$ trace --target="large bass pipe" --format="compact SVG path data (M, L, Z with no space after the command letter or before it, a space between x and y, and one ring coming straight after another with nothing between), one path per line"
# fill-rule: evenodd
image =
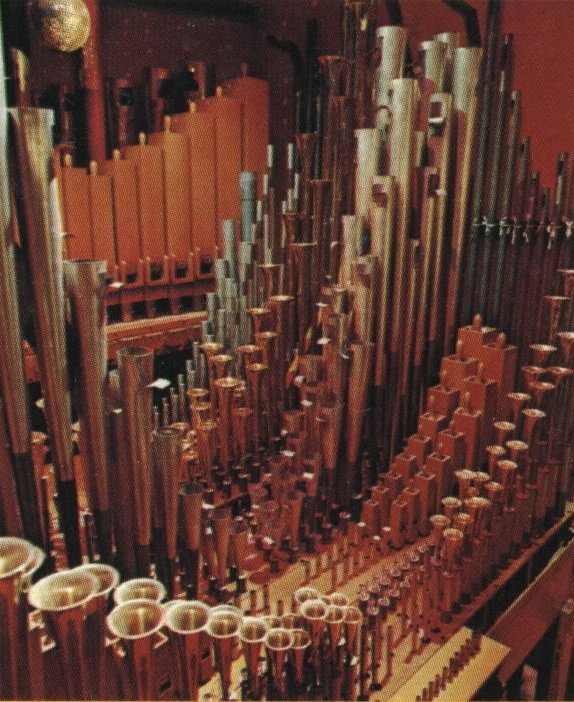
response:
M148 575L150 563L152 467L151 448L151 387L153 375L154 351L146 348L121 348L117 353L121 396L125 420L124 426L126 433L124 440L127 445L129 460L129 468L134 504L134 509L137 573L144 577Z
M73 327L76 331L79 350L79 357L75 366L79 369L75 396L81 429L80 435L81 451L84 461L91 505L94 516L100 556L103 561L109 562L112 556L112 515L110 506L105 411L107 387L107 349L105 300L106 284L106 262L95 260L64 261L64 273L65 289L72 302Z
M453 78L453 117L456 148L453 171L455 175L452 203L452 215L449 272L448 271L447 303L443 352L450 354L454 348L459 311L463 264L466 251L466 235L468 228L469 208L476 136L477 99L476 95L482 52L481 48L456 48L454 55Z
M385 143L388 137L387 133L390 114L390 91L392 81L403 76L407 39L407 31L404 27L396 26L384 26L376 28L375 37L376 47L380 52L380 60L375 72L374 79L375 83L373 92L375 112L374 124L383 134Z
M52 170L52 137L53 115L52 111L30 108L10 109L10 115L15 145L15 169L20 230L23 234L33 296L34 318L38 363L45 404L45 412L57 481L59 513L62 530L64 534L69 565L77 565L82 560L78 521L78 503L72 450L71 417L66 352L64 299L62 267L61 226L56 182Z
M20 504L25 537L40 546L43 542L30 438L31 432L27 388L25 377L22 348L22 335L16 276L14 239L12 229L10 182L8 170L8 119L6 109L6 93L3 85L0 89L0 225L2 237L0 244L0 307L2 311L0 318L0 351L3 361L0 370L0 381L10 443L12 464L18 499ZM3 62L4 52L0 30L0 77L5 75Z
M500 199L503 156L504 136L508 119L507 115L511 65L512 35L507 33L504 38L500 60L498 84L498 98L492 126L493 135L489 179L489 185L485 213L486 218L480 277L476 310L485 318L487 310L487 298L491 282L490 277L492 252L495 236L499 233L497 217Z
M480 105L479 109L480 123L478 127L477 146L474 174L472 201L472 221L466 261L465 278L466 289L460 313L459 326L469 323L472 316L475 286L479 252L479 235L482 229L482 221L485 189L486 185L490 135L490 119L492 96L492 88L494 76L497 51L500 10L500 0L489 0L488 8L486 49L481 70L479 94Z

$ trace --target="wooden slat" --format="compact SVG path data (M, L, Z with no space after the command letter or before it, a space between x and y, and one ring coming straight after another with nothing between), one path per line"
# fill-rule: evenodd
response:
M167 252L167 244L165 232L165 209L163 179L163 155L161 147L139 142L139 145L123 147L122 154L126 160L133 161L136 165L137 196L142 256L150 259L153 263L162 261L164 256Z
M500 680L505 684L553 623L560 612L560 607L568 596L571 588L574 559L574 541L557 552L548 566L534 582L495 623L488 632L489 636L513 649L499 672Z
M113 219L112 178L107 175L98 175L97 170L97 164L93 161L90 165L90 171L87 179L89 200L89 212L93 244L93 254L95 258L107 261L108 272L113 275L117 269L116 253L114 236Z
M241 151L241 136L242 108L240 100L230 97L223 96L219 87L217 96L197 102L198 110L213 115L215 120L216 140L215 148L217 195L217 241L220 242L220 222L224 219L240 219L239 174L242 170Z
M66 246L67 258L93 258L93 252L89 212L89 203L87 173L85 169L73 167L71 163L71 158L65 158L61 173L61 187L62 209L64 231L72 236L66 237Z
M148 139L150 144L161 148L163 152L164 167L165 226L168 255L174 256L177 263L187 262L189 254L192 250L191 237L189 191L189 163L186 139L182 134L167 131L150 134Z
M246 74L246 65L241 66L245 72L240 78L228 80L222 84L224 95L240 100L242 105L242 170L257 172L258 177L258 198L262 198L262 179L267 170L267 149L269 141L269 86L267 81L251 77Z
M172 130L186 134L188 141L190 196L192 243L194 252L197 256L197 266L196 273L200 275L202 262L213 262L217 232L216 207L216 171L214 155L215 151L215 117L207 112L202 113L196 110L172 116Z
M112 190L114 213L114 224L118 261L120 265L125 262L128 272L133 272L141 258L139 235L137 190L136 181L136 167L134 162L120 159L120 151L114 150L114 159L104 162L104 173L112 177Z

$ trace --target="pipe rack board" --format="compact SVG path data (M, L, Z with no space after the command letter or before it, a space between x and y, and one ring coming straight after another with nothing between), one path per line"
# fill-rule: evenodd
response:
M65 164L60 168L61 190L61 196L64 231L71 235L66 240L66 246L67 258L92 258L93 254L89 210L89 200L86 168L78 168Z
M216 183L217 194L216 201L217 240L219 243L219 224L222 219L231 219L240 220L240 210L239 175L242 169L242 152L241 141L242 105L240 100L222 95L218 95L197 102L198 110L213 115L215 122L216 139L215 143Z
M446 688L432 699L440 702L461 702L472 699L482 686L502 664L511 649L506 646L483 635L481 642L481 649L458 674L454 679L446 684ZM428 687L429 682L434 681L436 674L448 666L450 658L456 653L471 635L471 630L463 626L456 634L435 653L391 699L390 702L410 702L422 695L422 690Z
M114 222L118 261L119 265L126 264L128 273L132 273L141 257L139 237L137 187L136 182L136 166L134 162L116 158L104 162L103 172L112 177L112 185L114 216Z
M190 111L172 116L172 130L187 135L189 167L190 203L191 229L193 250L196 255L196 276L201 275L206 267L211 270L217 233L216 204L216 167L214 157L216 140L215 117L207 112Z
M267 81L245 75L238 78L227 80L222 84L224 95L240 100L242 105L242 170L257 172L257 197L262 198L263 175L267 172L267 149L269 141L269 86Z
M116 268L116 249L114 235L113 204L112 195L112 180L110 176L90 172L87 177L89 198L89 210L93 247L93 257L107 261L108 273L113 274Z
M167 252L167 247L165 233L165 209L163 185L163 157L161 147L149 144L140 144L124 147L121 151L123 158L136 163L136 172L137 196L142 255L144 259L149 258L152 263L160 263Z
M167 243L167 254L175 258L176 264L187 264L189 255L192 250L189 195L189 165L186 141L183 135L168 131L152 133L148 138L150 144L161 148L163 152L164 165L165 228Z
M394 626L394 649L393 674L380 691L372 691L371 700L387 700L392 698L450 638L456 635L480 608L502 588L519 568L529 562L539 550L556 532L572 521L572 507L569 503L567 514L504 569L488 587L468 604L462 605L461 611L450 624L441 626L441 633L426 643L419 642L418 654L411 656L411 630L401 639L401 616L396 612L388 612L386 623ZM282 599L286 604L285 611L289 611L291 594L299 587L304 585L316 588L319 592L327 594L334 591L331 585L331 563L328 550L314 555L306 554L305 558L319 564L317 575L308 581L304 581L304 570L301 562L287 567L283 573L269 581L269 600L272 604ZM413 544L382 557L378 557L375 563L370 564L365 551L365 567L343 583L343 566L341 562L336 564L339 584L335 590L348 596L352 604L357 600L361 585L367 584L375 577L381 576L385 570L391 570L397 561L406 560L409 553L419 545L429 543L430 536L419 539ZM266 563L262 570L251 574L247 589L258 589L267 578ZM201 694L220 695L219 678L215 676L201 688ZM234 664L232 679L235 687L239 686L241 668L245 666L241 656ZM241 596L238 606L244 610L250 609L249 592ZM503 661L508 652L507 646L493 647ZM422 611L422 588L419 588L419 611ZM451 697L441 699L463 700L467 698ZM476 690L486 681L486 677L477 684ZM261 608L256 615L264 614ZM385 662L383 655L382 664L384 670Z

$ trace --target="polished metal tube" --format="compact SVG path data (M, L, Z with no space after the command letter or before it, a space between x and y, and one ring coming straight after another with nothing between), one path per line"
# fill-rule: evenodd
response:
M390 93L392 80L403 77L408 32L404 27L396 26L383 26L377 28L375 42L380 51L380 60L378 66L375 70L375 88L374 92L375 114L375 126L383 132L385 143L387 139L387 131L390 115Z
M65 290L71 302L73 324L76 330L79 353L79 373L76 404L81 428L80 439L88 485L91 505L94 515L101 559L107 562L112 558L112 530L107 459L107 442L105 417L107 372L107 347L105 302L106 284L106 262L94 260L70 260L63 263Z
M37 357L45 405L45 412L52 451L54 468L59 484L59 500L61 525L65 535L69 565L77 565L81 559L78 522L77 495L72 454L71 417L66 350L64 300L62 269L61 223L57 185L52 168L52 137L53 115L52 111L33 108L14 108L9 111L14 141L14 157L17 193L16 204L31 276L37 349Z
M149 572L151 532L152 472L151 441L151 386L153 375L153 367L154 351L146 348L134 347L119 349L117 356L126 433L125 440L128 450L134 504L135 540L137 544L138 573L145 577Z
M382 166L384 136L382 130L375 128L355 129L355 158L356 162L355 179L355 215L362 218L363 223L368 223L369 214L372 198L372 178L380 174Z

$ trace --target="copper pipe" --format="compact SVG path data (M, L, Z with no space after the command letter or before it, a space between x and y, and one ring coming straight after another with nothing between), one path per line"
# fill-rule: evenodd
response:
M154 666L155 650L158 644L158 633L164 623L165 613L163 607L158 603L142 599L136 599L117 606L112 611L107 618L108 627L113 635L118 638L124 651L131 685L133 698L140 700L149 700L156 699L158 693L155 683Z
M321 639L323 634L325 621L327 614L327 606L321 599L311 599L303 602L300 606L300 612L305 618L311 638L311 647L313 662L314 672L318 672L319 651Z
M222 692L222 700L228 700L231 683L231 668L233 657L233 651L237 641L238 635L240 630L241 620L240 616L230 611L220 611L216 612L212 611L210 614L207 625L207 631L212 640L215 657L216 668L220 677Z
M25 650L28 631L26 599L24 593L28 572L36 557L36 547L23 539L3 536L0 540L0 602L3 613L3 623L0 629L0 694L7 699L17 699L23 694L19 680L19 671L24 662L20 654ZM21 625L23 611L26 626L23 632ZM43 562L43 557L37 567Z
M93 696L97 699L103 699L105 687L105 656L106 634L106 619L110 598L110 594L119 582L120 576L116 569L103 563L91 563L79 566L74 569L75 572L86 572L94 576L98 583L97 589L88 606L86 621L86 631L87 643L86 647L90 671L90 683Z
M253 423L255 444L258 445L264 441L267 434L266 427L263 418L263 414L266 410L267 406L267 381L269 369L265 364L259 363L254 363L247 366L246 371L249 402L250 406L253 411Z
M273 686L282 697L286 694L286 685L284 667L288 653L292 646L293 642L292 631L281 628L271 628L266 633L264 642L266 647L271 664L271 672L273 680Z
M305 664L308 650L311 645L311 638L308 632L301 628L296 628L291 630L292 638L291 654L293 661L295 675L295 679L298 685L303 684L304 678Z
M251 693L256 699L260 693L259 668L259 661L261 652L269 627L264 619L256 617L243 617L239 631L239 637L241 641L248 674Z
M233 394L240 382L237 378L229 377L224 377L216 379L214 383L218 395L219 417L220 453L220 459L222 467L227 470L233 459L232 426L232 410Z
M291 245L294 256L294 262L297 284L297 296L296 301L298 322L297 333L299 352L305 354L309 345L309 336L314 320L314 309L316 288L314 270L317 254L317 243L312 241L307 243L296 243Z
M90 573L71 570L53 574L40 580L30 589L29 602L35 608L41 611L44 622L50 635L58 645L63 676L68 699L91 699L87 642L85 622L89 604L99 588L98 579Z
M126 434L124 439L127 445L134 503L135 540L137 545L137 568L140 575L146 576L149 570L150 556L149 550L151 541L151 516L152 466L150 437L151 425L151 385L152 381L154 352L150 349L135 347L119 349L117 356Z
M165 622L171 637L175 642L182 678L183 688L181 692L185 700L198 700L199 690L199 678L202 650L203 637L209 617L209 607L202 602L193 600L176 602L166 613Z

